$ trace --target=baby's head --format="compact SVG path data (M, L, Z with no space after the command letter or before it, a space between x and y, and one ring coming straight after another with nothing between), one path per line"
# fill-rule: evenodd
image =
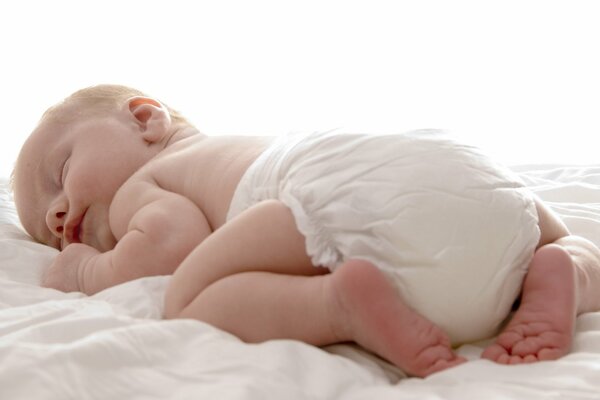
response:
M136 89L115 85L101 85L80 90L46 111L39 123L24 144L18 157L13 175L14 198L18 213L24 228L38 241L60 249L71 243L83 242L102 251L112 249L117 242L109 228L108 211L112 200L119 187L135 172L173 141L197 132L182 116L159 101L145 95Z
M113 85L105 84L84 88L75 92L50 108L44 113L41 119L40 124L47 119L61 120L63 122L71 122L77 119L88 117L111 114L115 112L133 98L151 98L148 95L134 88L121 85ZM191 125L180 113L163 103L160 104L168 111L171 120L174 124Z

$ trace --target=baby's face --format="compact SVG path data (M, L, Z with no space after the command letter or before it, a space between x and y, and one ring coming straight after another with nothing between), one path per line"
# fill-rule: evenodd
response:
M71 243L85 243L101 251L111 250L117 242L109 226L109 207L118 188L138 169L155 154L141 137L137 125L124 115L115 112L115 116L92 117L67 124L49 121L43 122L36 128L24 145L15 169L15 203L24 228L38 241L60 249Z

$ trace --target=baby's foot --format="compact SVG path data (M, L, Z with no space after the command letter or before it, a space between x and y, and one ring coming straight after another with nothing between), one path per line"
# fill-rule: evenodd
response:
M565 249L557 245L550 244L540 248L535 254L524 282L521 305L508 325L497 338L495 343L491 345L483 352L482 357L503 364L512 364L527 363L544 360L553 360L559 358L568 352L572 343L576 313L575 304L575 270L570 256Z
M352 260L339 267L333 275L331 281L335 295L336 311L342 313L335 320L343 322L336 327L340 339L354 341L395 364L410 375L423 377L467 361L463 357L459 357L452 351L449 339L442 330L407 306L393 287L387 280L381 271L368 262L359 260Z

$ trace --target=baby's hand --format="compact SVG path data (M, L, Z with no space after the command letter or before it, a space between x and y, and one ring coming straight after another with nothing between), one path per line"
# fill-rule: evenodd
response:
M81 291L79 278L79 274L84 265L91 260L91 258L99 254L97 250L90 246L79 243L74 243L69 245L56 257L54 261L46 271L42 278L42 286L68 292Z

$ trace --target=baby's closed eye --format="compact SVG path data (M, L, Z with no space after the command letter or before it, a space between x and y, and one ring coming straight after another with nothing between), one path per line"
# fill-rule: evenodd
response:
M62 188L64 185L65 178L68 171L70 157L67 157L63 162L61 167L60 169L58 182L61 183L58 185Z

